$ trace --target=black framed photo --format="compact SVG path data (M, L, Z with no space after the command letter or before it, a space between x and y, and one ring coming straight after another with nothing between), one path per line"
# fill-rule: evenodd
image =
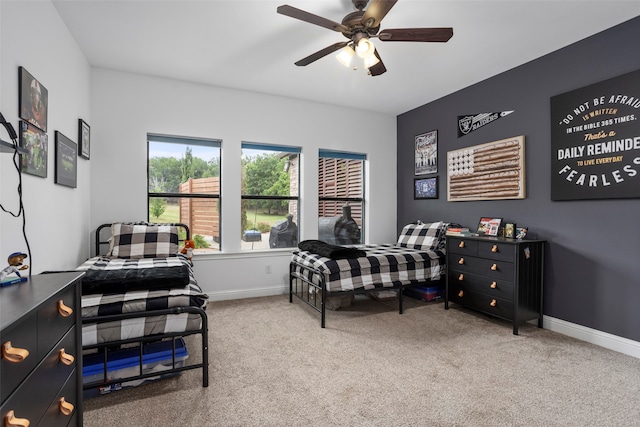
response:
M415 175L432 174L437 172L438 145L437 138L437 130L435 130L415 136Z
M23 67L19 67L19 86L20 90L19 97L19 103L20 117L38 128L44 132L47 132L48 95L47 89Z
M77 144L65 136L61 132L57 131L55 133L55 183L73 188L77 188Z
M501 218L485 217L481 217L478 226L477 230L477 234L481 235L492 236L497 236L501 225L502 220Z
M438 194L438 177L422 178L414 178L414 199L437 199L439 195Z
M90 159L90 126L83 120L79 118L79 134L78 132L79 150L78 155L86 159Z
M47 178L48 164L48 135L28 122L24 121L20 121L20 132L19 139L20 147L24 148L27 153L21 155L21 168L22 172L44 178Z

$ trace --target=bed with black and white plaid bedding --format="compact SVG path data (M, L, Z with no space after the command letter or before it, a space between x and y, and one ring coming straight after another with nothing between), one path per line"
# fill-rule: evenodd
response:
M298 250L293 251L292 260L294 271L302 274L317 284L321 283L316 274L323 275L327 292L352 291L362 289L392 288L406 285L413 285L438 280L445 270L445 258L443 249L426 250L403 247L389 244L379 245L359 245L355 247L364 251L367 256L349 259L331 259L314 253ZM311 268L302 270L299 265Z
M83 345L90 345L165 333L193 330L200 327L201 316L193 313L184 313L154 316L152 311L187 306L205 308L208 296L202 292L196 281L191 264L185 256L178 254L177 255L163 258L148 258L130 259L103 257L95 257L88 260L80 266L77 270L108 270L162 268L184 266L188 267L189 281L188 285L179 288L136 290L125 292L106 292L82 295L82 319L89 319L101 316L125 313L146 312L146 317L135 318L99 323L88 323L83 326Z

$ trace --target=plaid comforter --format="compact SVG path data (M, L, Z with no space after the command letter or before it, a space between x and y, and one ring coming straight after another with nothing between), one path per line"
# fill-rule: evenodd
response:
M362 288L367 289L380 288L422 283L432 280L438 280L445 271L445 254L443 250L431 250L427 251L387 244L379 245L359 245L355 247L365 251L367 256L351 259L343 259L335 260L305 251L299 250L293 250L292 262L298 263L313 270L316 274L306 271L301 272L315 283L319 283L317 274L323 275L327 291L332 292L356 290ZM295 271L300 272L300 268L295 265Z
M169 332L179 332L198 328L202 319L198 314L186 313L171 315L153 316L152 311L176 307L194 306L204 308L207 302L208 296L202 292L195 279L192 268L187 258L180 254L176 256L163 258L126 259L102 257L91 258L81 265L78 270L98 269L115 270L120 269L159 268L186 265L189 271L189 284L180 288L130 291L125 293L103 293L82 295L82 319L94 318L100 316L123 313L146 312L150 314L146 317L126 319L121 321L98 323L88 323L83 326L83 345L91 345L99 343Z

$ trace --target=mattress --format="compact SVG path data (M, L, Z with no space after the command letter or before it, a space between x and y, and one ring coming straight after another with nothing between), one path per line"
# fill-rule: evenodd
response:
M132 318L116 321L83 324L83 346L158 334L180 332L198 329L201 324L201 316L196 313L185 313L154 316L152 311L180 307L196 307L205 308L208 297L197 284L190 262L184 255L162 258L125 259L104 257L94 257L83 263L77 270L109 270L155 268L187 266L189 278L188 284L177 288L141 290L133 290L125 292L107 291L82 295L82 321L100 316L128 313L145 313L145 317Z
M354 246L365 251L366 256L350 259L341 259L335 260L306 251L294 250L292 256L295 272L302 274L314 283L320 284L321 280L318 275L324 277L327 292L352 291L362 289L388 288L407 285L414 285L440 279L445 272L445 250L426 250L416 249L387 244L379 245L359 245ZM301 272L301 268L294 264L299 264L312 269L317 273L306 270Z

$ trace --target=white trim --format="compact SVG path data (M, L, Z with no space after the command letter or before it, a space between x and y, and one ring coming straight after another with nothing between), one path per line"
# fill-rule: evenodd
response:
M586 327L548 316L543 316L543 328L584 341L615 351L640 359L640 342L635 341Z
M260 288L232 291L210 292L206 292L209 296L209 301L221 301L238 299L262 297L288 294L288 284L285 286L278 286L266 288Z

